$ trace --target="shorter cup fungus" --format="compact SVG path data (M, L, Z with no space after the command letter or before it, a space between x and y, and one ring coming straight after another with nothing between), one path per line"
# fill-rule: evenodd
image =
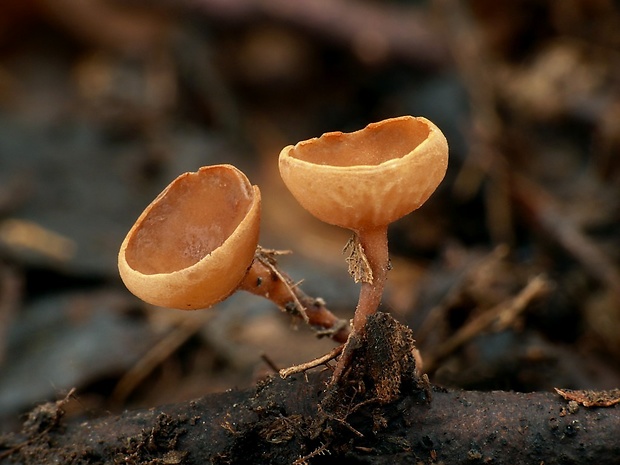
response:
M196 172L185 173L176 178L142 213L128 233L121 246L118 259L118 265L121 278L130 291L143 300L154 305L187 310L209 307L225 299L237 289L252 263L258 245L261 195L257 186L252 186L246 176L233 165L217 165L201 168Z
M258 245L261 197L258 187L252 186L245 175L232 165L216 165L201 168L196 172L184 173L177 178L144 210L126 236L119 251L118 264L120 275L127 288L139 298L154 305L185 310L207 308L225 299L237 290L244 290L270 300L283 310L303 318L309 325L337 341L344 342L350 333L348 324L331 313L322 300L309 297L284 273L279 271L275 258L279 251L264 250Z

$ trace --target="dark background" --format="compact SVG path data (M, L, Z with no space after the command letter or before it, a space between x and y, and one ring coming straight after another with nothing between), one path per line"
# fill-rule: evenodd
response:
M409 114L430 118L445 132L451 148L447 177L427 205L390 227L392 266L383 307L414 329L431 382L471 389L550 390L554 387L607 389L620 386L619 174L620 120L620 6L611 0L423 1L198 0L156 1L5 0L0 7L0 424L4 432L18 427L22 414L40 402L62 398L74 387L77 397L66 406L71 417L98 415L134 407L159 405L250 384L272 372L262 355L280 367L306 361L334 347L259 298L241 292L210 310L190 312L152 308L127 292L117 275L116 258L121 241L143 208L178 174L209 164L231 163L241 168L263 193L262 246L295 251L280 262L308 294L323 297L338 316L351 317L358 288L349 278L341 251L350 233L319 223L296 204L277 175L277 157L283 146L330 131L351 131L387 117ZM528 285L536 276L545 283L544 290L530 295Z

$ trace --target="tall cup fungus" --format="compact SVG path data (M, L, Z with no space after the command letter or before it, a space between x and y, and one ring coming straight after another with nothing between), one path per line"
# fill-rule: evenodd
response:
M288 188L301 205L322 221L356 231L386 225L419 208L435 190L443 178L446 171L448 158L447 142L441 131L427 119L404 116L370 124L364 129L351 133L333 132L286 147L281 152L279 162L281 176Z
M370 124L364 129L351 133L333 132L286 147L280 152L279 163L281 177L292 194L302 206L322 221L353 230L370 267L369 277L363 280L353 325L355 331L361 331L368 315L374 313L379 305L388 269L387 228L390 223L419 208L435 190L445 175L448 161L448 144L442 132L430 121L422 117L402 116Z

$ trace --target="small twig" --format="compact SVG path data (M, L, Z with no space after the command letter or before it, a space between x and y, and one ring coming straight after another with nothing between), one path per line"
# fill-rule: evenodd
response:
M571 220L561 213L558 203L551 194L538 184L521 176L513 175L513 194L521 207L527 212L529 220L534 222L555 240L581 263L587 271L614 292L616 297L620 298L620 273L611 259Z
M304 306L302 305L296 292L297 286L289 278L279 271L275 257L277 255L282 255L292 253L289 251L282 251L270 249L265 249L260 246L258 246L255 257L255 259L259 261L264 265L276 276L281 280L289 291L294 303L295 308L306 324L309 324L309 319Z
M279 373L280 370L275 363L267 354L263 353L262 355L261 353L261 358L266 365L275 373Z
M424 357L424 365L426 373L431 373L436 369L439 362L479 334L495 325L495 330L501 330L512 324L519 314L523 312L531 301L547 292L550 286L547 280L543 276L538 276L533 279L514 297L482 313L470 321L444 342L431 354Z
M199 322L192 319L184 319L180 324L173 329L167 334L157 343L132 367L125 373L116 385L111 395L112 403L120 404L159 366L187 341L202 329L203 325Z
M279 373L282 378L286 378L294 374L300 373L325 364L329 361L335 359L342 351L345 345L340 345L328 353L322 356L311 361L294 366L284 369L280 370Z
M496 270L500 264L508 255L510 250L508 246L502 244L496 247L489 253L481 258L476 258L474 262L467 265L462 277L448 290L447 294L440 303L431 309L416 331L416 338L418 347L424 347L431 336L437 337L438 331L447 317L446 314L454 305L458 306L460 302L468 292L473 283L487 282L488 278L484 277L491 274L495 275ZM485 295L489 284L484 286Z
M7 218L0 222L0 242L13 249L24 249L41 255L47 258L61 262L66 262L73 258L76 252L77 247L74 241L70 238L44 227L39 224L34 222L16 218Z
M299 458L293 462L293 465L309 465L308 460L316 456L321 456L326 454L331 455L328 449L328 444L321 443L321 445L309 454Z

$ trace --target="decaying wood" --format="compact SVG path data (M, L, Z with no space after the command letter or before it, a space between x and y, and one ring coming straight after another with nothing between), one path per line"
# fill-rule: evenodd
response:
M405 353L412 348L411 332L385 314L369 318L368 337L353 349L353 363L337 386L328 386L329 372L283 379L272 377L247 390L223 392L194 401L75 423L61 421L62 402L43 405L30 414L21 434L0 438L0 463L39 464L43 463L138 464L272 463L277 464L329 463L479 463L507 464L620 463L620 409L618 405L605 408L588 408L572 404L556 393L475 392L445 390L435 387L430 391L416 371L414 358Z

